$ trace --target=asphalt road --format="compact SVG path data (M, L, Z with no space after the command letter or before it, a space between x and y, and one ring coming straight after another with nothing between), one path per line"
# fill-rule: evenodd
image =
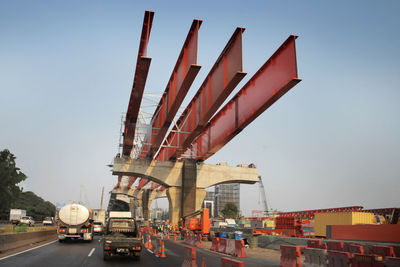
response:
M0 266L17 266L21 267L28 266L32 267L53 266L66 266L70 267L79 266L137 266L141 265L146 266L181 266L183 261L184 248L181 242L177 243L173 241L165 240L165 249L167 258L157 258L150 252L145 249L142 252L140 261L127 257L115 257L108 261L103 261L102 238L97 235L94 240L89 243L81 241L60 243L56 241L38 248L5 258L0 260ZM207 267L220 266L220 257L227 256L204 249L197 248L197 265L201 267L201 260L204 258ZM270 262L264 259L254 258L245 258L237 260L245 260L245 266L278 266L276 262Z

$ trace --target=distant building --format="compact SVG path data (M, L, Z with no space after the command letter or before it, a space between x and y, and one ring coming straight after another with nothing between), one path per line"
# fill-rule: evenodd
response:
M235 204L240 211L240 183L233 183L231 184L227 184L215 185L215 192L206 192L206 196L203 203L203 207L208 207L210 210L210 216L214 217L215 216L222 216L222 211L227 203L231 202Z

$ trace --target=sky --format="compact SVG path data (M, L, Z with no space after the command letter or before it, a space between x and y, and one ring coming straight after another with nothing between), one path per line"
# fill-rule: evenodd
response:
M147 55L152 58L145 93L163 93L193 19L204 20L199 32L198 63L202 67L185 100L183 106L189 102L198 89L236 27L246 27L243 37L243 71L248 73L228 99L240 89L276 50L290 34L298 35L296 42L299 79L303 80L260 116L235 138L206 162L211 164L225 162L231 165L255 163L263 180L269 207L281 211L303 210L357 205L365 208L400 207L400 88L398 81L400 74L400 36L399 1L83 1L0 1L0 150L9 149L17 158L17 165L28 177L22 186L54 204L83 199L81 184L93 209L99 207L102 186L108 193L117 182L107 166L118 152L121 115L127 109L135 68L140 35L145 10L155 11ZM241 208L244 215L261 208L258 185L241 185ZM167 207L166 200L159 200L157 205Z

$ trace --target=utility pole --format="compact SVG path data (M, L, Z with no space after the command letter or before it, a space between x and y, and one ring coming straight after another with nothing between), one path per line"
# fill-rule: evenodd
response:
M103 203L104 189L104 185L102 188L101 198L100 209L101 211L103 208Z

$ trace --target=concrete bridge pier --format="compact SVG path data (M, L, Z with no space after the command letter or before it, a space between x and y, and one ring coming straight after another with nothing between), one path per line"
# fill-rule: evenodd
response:
M183 161L182 174L182 187L169 187L166 191L169 202L169 216L172 223L178 223L180 218L201 209L202 204L206 195L206 192L204 188L197 188L197 164L195 160L190 159L186 159Z

